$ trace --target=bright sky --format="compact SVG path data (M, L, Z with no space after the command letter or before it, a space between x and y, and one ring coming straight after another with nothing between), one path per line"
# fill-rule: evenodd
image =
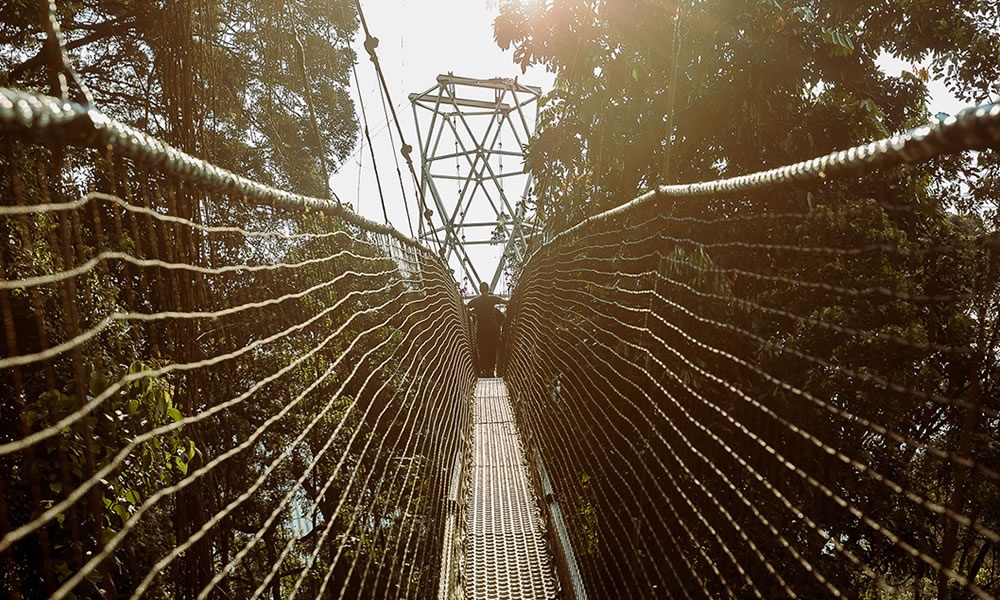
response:
M927 85L931 96L928 105L931 116L941 112L953 115L967 106L967 103L961 102L950 93L942 80L931 80ZM909 63L886 54L878 57L877 62L885 73L899 77L902 71L910 71L913 65ZM918 66L927 66L926 63Z
M518 76L519 83L541 87L545 93L552 88L553 75L535 67L523 75L512 59L512 52L502 52L494 41L492 23L497 11L494 0L365 0L363 6L370 29L380 42L377 50L407 143L414 147L412 156L419 175L420 156L414 119L408 94L425 91L435 85L437 74L452 72L459 76L483 79ZM374 69L363 48L364 34L360 32L354 44L359 57L358 74L390 221L400 232L409 233L405 209L393 159L394 151L390 143L390 129L398 149L399 142L394 129L386 124ZM383 220L370 152L366 141L361 141L353 154L331 178L332 189L362 215L377 222ZM941 82L929 83L932 98L929 109L932 115L938 112L953 114L964 106L949 94ZM496 266L501 250L499 246L476 246L469 251L482 277L488 279ZM884 55L879 61L885 71L896 76L911 65ZM400 160L410 212L416 217L416 201L412 184L404 162ZM457 194L457 190L445 189L442 195ZM453 259L452 264L461 282L461 273ZM515 197L521 196L519 189L508 194ZM500 286L500 294L509 291Z

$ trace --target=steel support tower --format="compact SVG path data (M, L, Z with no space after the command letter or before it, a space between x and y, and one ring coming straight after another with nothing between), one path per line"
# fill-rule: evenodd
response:
M529 248L535 228L526 204L533 180L525 168L525 146L534 134L541 88L519 84L515 78L473 79L450 74L437 76L437 84L424 92L409 95L414 114L421 153L421 191L430 214L420 219L420 239L439 248L447 262L460 270L461 279L471 285L475 294L483 280L494 291L508 265L519 265ZM493 268L491 254L475 248L493 246L502 248L498 263Z

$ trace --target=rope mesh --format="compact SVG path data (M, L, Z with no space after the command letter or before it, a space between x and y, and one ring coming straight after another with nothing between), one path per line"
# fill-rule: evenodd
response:
M452 275L440 258L390 227L365 220L338 203L277 190L194 158L83 104L0 88L0 318L4 332L0 369L0 590L12 598L454 597L461 589L491 593L490 584L463 580L462 564L489 567L480 548L519 558L483 535L494 524L460 517L459 498L471 498L474 371L468 321ZM977 214L957 215L911 191L929 171L901 169L945 153L999 146L1000 105L990 105L872 144L743 177L662 187L556 234L526 265L507 313L503 367L524 449L514 462L535 467L553 547L564 556L562 591L579 597L996 597L1000 592L1000 418L999 241L996 225ZM550 592L554 582L525 567L526 578ZM536 516L524 505L515 513L519 527ZM831 182L878 167L883 175ZM385 84L364 19L367 47Z
M1000 565L997 561L1000 424L997 281L1000 240L994 225L904 198L888 176L779 192L727 189L713 197L711 184L666 189L582 223L540 249L526 266L507 313L505 376L532 461L543 462L562 512L587 592L594 597L963 597L993 598L1000 594Z
M474 384L468 329L457 288L440 258L384 226L369 223L332 203L295 197L257 185L245 190L235 177L145 138L103 140L102 151L42 146L5 137L2 171L0 316L4 332L0 372L2 395L0 526L1 582L11 597L155 597L206 598L416 596L437 586L444 549L441 532L454 456L467 454L472 420L469 398ZM86 117L110 130L121 128L91 112ZM23 121L4 120L6 131L23 131ZM148 161L136 143L168 161ZM4 90L5 99L28 96Z

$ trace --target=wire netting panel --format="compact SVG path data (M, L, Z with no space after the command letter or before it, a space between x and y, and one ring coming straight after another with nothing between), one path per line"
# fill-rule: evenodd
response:
M979 215L958 215L932 202L908 197L892 174L826 186L715 198L650 199L580 226L541 249L527 265L508 312L505 376L528 451L546 466L589 597L858 597L862 598L995 597L1000 591L997 550L1000 510L1000 370L998 366L998 238L994 221Z
M108 152L45 147L4 137L1 164L0 318L4 333L0 355L0 532L0 589L12 597L288 598L297 597L435 597L443 551L443 519L454 456L467 454L472 422L470 396L474 380L467 325L456 286L437 256L396 236L318 211L269 208L240 193L223 193L197 173L177 178Z

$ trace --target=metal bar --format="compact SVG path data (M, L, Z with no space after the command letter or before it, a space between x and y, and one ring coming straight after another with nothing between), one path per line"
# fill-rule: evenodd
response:
M435 127L436 120L439 114L439 109L441 97L441 91L439 87L437 101L434 108L432 110L432 116L431 121L428 127L428 139L426 144L422 149L424 157L428 155L431 137Z
M468 240L463 242L464 245L498 245L498 242L491 240Z
M411 104L415 124L417 132L418 147L422 149L421 177L420 186L420 195L426 198L427 188L424 174L427 169L426 161L424 158L425 155L423 151L424 147L419 118L418 120L415 105ZM418 236L423 237L425 229L423 215L417 214L418 230ZM422 207L416 206L418 213ZM404 202L406 201L404 196Z
M476 171L476 165L482 155L483 144L478 141L473 133L467 128L470 138L476 147L476 157L474 161L469 161L468 156L470 152L466 147L452 120L449 119L448 122L457 143L466 154L466 160L470 162L470 175ZM469 188L470 179L461 189L456 204L455 214L450 215L451 220L455 221L455 215L460 212L464 215L464 211L460 210L464 199ZM469 200L466 204L466 211L471 203L471 199L481 183L478 179L473 189ZM492 121L484 135L484 140L488 137L489 132L492 128ZM455 114L463 119L460 112Z
M456 204L456 209L453 213L449 214L442 208L441 217L441 221L449 227L453 233L454 245L447 247L444 259L446 262L450 261L452 256L456 254L460 254L460 261L463 257L466 261L470 260L467 254L461 249L457 247L460 243L457 234L454 234L456 220L460 226L465 217L465 212L458 212L461 205L461 200L468 188L469 181L467 180L460 193L458 202ZM451 118L445 117L440 127L439 139L444 131L444 124L447 123L455 137L456 143L465 149L464 143L462 142ZM477 277L472 281L474 285L478 286L480 280L478 275L478 271L474 267L470 267ZM436 144L434 150L436 153L438 145ZM468 275L469 269L464 269Z
M503 204L512 216L515 212L507 199L502 187L497 182L497 190L499 191L501 200ZM475 140L475 136L468 122L461 113L458 115L470 136ZM496 178L493 170L488 161L485 161L486 169L489 171L491 178ZM491 147L495 146L496 136L491 146ZM501 211L497 210L498 218ZM498 127L498 133L502 127ZM491 123L490 129L492 129L492 125Z
M463 222L460 224L456 224L452 225L457 229L465 228L484 227L495 227L497 224L497 222L481 222L467 223ZM436 231L440 232L443 228L438 227Z
M515 230L513 235L519 235L517 228L523 219L526 211L528 194L533 178L529 172L527 176L524 189L521 195L518 212L515 216L514 221ZM508 115L504 115L509 127L520 147L524 147L513 121ZM515 175L515 173L507 173L509 174L500 173L495 177L500 178ZM521 239L527 249L527 243L522 234ZM525 158L524 151L517 155ZM531 136L530 131L525 130L526 135ZM524 174L523 170L517 174L517 175ZM522 124L523 122L523 113L522 116Z
M541 88L522 85L511 79L494 79L486 80L458 77L450 74L437 77L437 85L419 94L409 94L416 120L420 108L431 111L431 128L420 140L423 153L422 184L432 191L438 223L429 223L422 236L444 234L443 256L447 262L455 257L463 261L470 260L462 248L462 237L469 232L500 225L501 215L505 226L510 225L506 239L499 242L503 245L503 254L492 277L491 288L495 288L504 270L519 253L530 251L529 240L535 225L524 223L528 194L532 184L531 174L524 174L521 162L516 170L504 171L493 164L494 157L524 158L523 148L531 135L525 108L538 100L541 95ZM473 206L481 204L488 205L496 216L496 222L465 223L465 219L472 214ZM503 180L526 175L526 181L519 197L510 196L504 188ZM432 173L432 169L453 158L465 167L465 173ZM433 180L458 182L458 195L452 207L450 194L446 197ZM454 136L456 151L438 154L446 129ZM502 137L511 133L521 151L503 150ZM480 282L478 268L463 265L462 270L475 284ZM498 245L498 240L470 240L467 245ZM473 120L481 116L490 116L490 123ZM513 110L518 111L518 119L510 118ZM515 123L524 127L521 131Z
M470 172L475 172L476 166L481 157L484 163L484 168L479 171L476 179L477 183L482 184L482 174L484 169L489 169L492 176L492 169L489 168L489 163L485 156L485 143L490 134L493 129L493 122L488 126L486 132L484 132L482 141L478 140L463 115L459 114L459 118L461 119L470 138L476 145L477 152L475 161L470 161ZM449 122L452 127L453 133L464 151L465 146L461 139L461 137L453 123ZM501 128L497 126L497 130L490 145L491 150L495 147ZM464 196L465 190L463 192L459 199L460 203ZM499 217L499 211L494 204L494 209ZM502 194L502 188L498 188Z
M507 119L510 126L510 129L514 136L518 144L519 148L524 148L526 144L521 139L516 128L512 119ZM531 132L525 129L526 136L530 137ZM523 149L518 155L524 157Z
M506 90L516 89L519 91L533 93L540 96L543 90L539 87L524 85L513 80L502 78L482 80L457 76L450 74L441 74L437 76L437 81L442 84L452 84Z
M509 156L516 157L522 157L524 156L523 152L519 152L499 150L494 150L490 151L483 151L488 154ZM469 154L472 152L462 152L458 153L453 153L442 155L432 157L428 159L428 162L459 157L460 156Z
M531 130L528 125L526 117L524 114L523 108L521 104L517 104L517 111L526 132ZM536 101L535 105L536 111L535 118L535 122L537 125L538 108L538 104ZM536 96L535 100L539 99Z
M509 212L511 219L515 219L516 212L507 198L505 193L484 152L484 146L493 128L493 123L497 124L496 132L490 141L490 150L494 149L503 129L503 120L508 119L506 114L497 113L484 134L481 142L477 140L468 122L463 115L459 115L467 132L476 143L479 151L475 161L470 161L473 172L478 158L483 157L484 169L489 171L500 195L501 203ZM492 197L483 180L481 169L477 174L475 185L464 210L460 214L464 217L477 190L481 187L497 216L497 226L501 225L501 212L493 201ZM495 289L507 260L507 255L511 247L511 243L515 236L519 234L519 230L515 227L503 250L497 267L491 280L489 288L491 291ZM497 102L501 102L507 90L498 95ZM452 126L456 139L461 139L453 124ZM461 207L461 197L455 211L457 215ZM522 235L521 242L526 245ZM496 244L492 240L487 243Z
M514 106L506 104L497 104L486 101L467 98L452 97L449 103L457 107L462 106L473 108L478 108L487 109L504 112L508 112L514 110ZM411 97L411 101L420 105L425 100L415 99Z
M527 451L534 459L536 481L540 484L544 506L547 510L548 519L554 534L555 548L557 560L557 570L566 584L563 589L568 588L568 598L579 600L587 600L587 595L568 533L567 527L554 493L552 484L536 447L530 444Z
M461 265L466 277L471 281L477 282L481 280L478 272L465 249L465 242L459 243L458 237L452 228L452 237L453 243L445 246L447 255L443 258L445 263L447 264L452 254L458 254Z
M463 112L467 116L491 116L495 114L493 110L485 111L469 111ZM426 105L422 102L413 103L412 105L431 112L434 112L434 108ZM453 116L459 114L457 112L442 112L443 115Z
M463 117L459 115L460 118L466 126L466 130L472 140L476 145L477 151L475 160L470 160L466 154L466 159L470 164L470 175L475 172L476 166L482 157L484 165L488 166L488 161L482 153L483 143L479 142ZM482 168L477 174L475 181L475 185L466 204L466 209L462 213L466 212L471 204L472 199L475 195L476 190L482 187L483 191L499 220L500 212L482 181ZM466 150L465 145L452 120L449 120L448 123L458 143L463 150ZM458 214L464 198L468 190L468 181L460 193L456 207L455 214ZM483 141L485 141L492 129L492 122L484 134Z
M516 221L513 222L511 234L507 239L499 261L494 273L491 284L491 289L493 289L499 281L511 250L513 242L519 234L519 228ZM526 243L522 236L521 238L521 242Z
M525 174L522 172L508 172L504 173L498 173L493 177L485 178L479 177L475 178L471 178L473 182L478 179L480 180L499 179L520 176ZM437 179L457 180L462 181L470 180L469 176L464 176L433 173L428 174ZM454 154L451 158L455 158Z

